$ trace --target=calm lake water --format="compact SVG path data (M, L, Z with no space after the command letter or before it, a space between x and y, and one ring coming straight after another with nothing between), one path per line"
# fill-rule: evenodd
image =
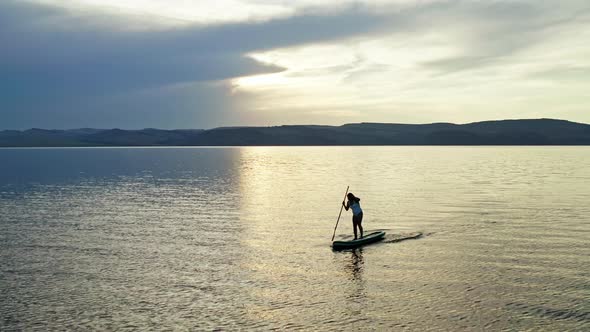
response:
M466 331L497 330L589 331L590 321L590 147L249 147L241 148L128 148L0 149L0 330L224 330L247 329ZM384 229L389 234L384 242L353 251L333 252L329 244L346 186L362 200L365 232ZM344 211L338 228L337 239L348 239L352 233L351 213ZM391 243L394 236L419 231L425 234L420 239Z

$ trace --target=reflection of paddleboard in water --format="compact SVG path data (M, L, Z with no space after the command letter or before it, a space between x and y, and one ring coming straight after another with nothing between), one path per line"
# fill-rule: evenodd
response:
M384 240L383 242L386 243L393 243L411 239L417 239L423 236L423 232L413 232L411 233L391 234L387 235Z

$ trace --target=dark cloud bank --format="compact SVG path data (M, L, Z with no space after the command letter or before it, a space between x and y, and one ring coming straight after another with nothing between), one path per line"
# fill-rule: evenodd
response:
M153 30L124 29L125 21L120 17L76 16L64 9L13 1L3 1L0 5L0 92L1 128L23 128L35 126L48 128L95 127L142 127L148 125L163 127L208 127L218 124L231 124L237 107L231 99L226 79L255 74L276 72L284 69L263 64L245 56L247 52L353 36L373 30L383 23L383 19L355 10L332 15L303 15L261 23L246 23L211 26L192 26Z

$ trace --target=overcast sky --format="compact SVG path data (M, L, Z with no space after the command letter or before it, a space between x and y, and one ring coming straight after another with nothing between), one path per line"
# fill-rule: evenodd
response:
M492 119L548 117L590 123L590 1L586 0L479 0L394 0L360 1L330 0L325 1L221 0L0 0L0 129L53 128L206 128L235 125L336 124L355 122L387 122L410 123L449 122L461 123Z

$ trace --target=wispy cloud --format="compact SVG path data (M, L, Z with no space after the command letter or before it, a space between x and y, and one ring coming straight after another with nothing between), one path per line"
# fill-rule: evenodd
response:
M589 105L585 91L590 83L578 70L589 65L590 47L584 42L590 35L589 14L590 4L582 1L564 1L557 7L553 4L534 1L439 1L408 7L387 13L396 22L380 33L345 44L332 44L332 48L339 48L337 58L348 58L350 67L342 71L319 72L322 62L329 63L331 55L322 50L330 47L303 46L271 51L254 55L263 59L278 59L267 63L279 63L289 70L277 74L265 75L274 79L247 78L238 81L245 90L258 91L259 104L263 110L265 105L280 104L284 112L296 112L302 117L322 109L339 110L337 121L357 121L369 118L375 121L452 121L463 122L494 118L557 117L590 122ZM558 77L572 77L571 71L576 71L577 81L565 82ZM273 86L273 81L282 81L281 85ZM537 72L544 72L546 76L541 79Z

